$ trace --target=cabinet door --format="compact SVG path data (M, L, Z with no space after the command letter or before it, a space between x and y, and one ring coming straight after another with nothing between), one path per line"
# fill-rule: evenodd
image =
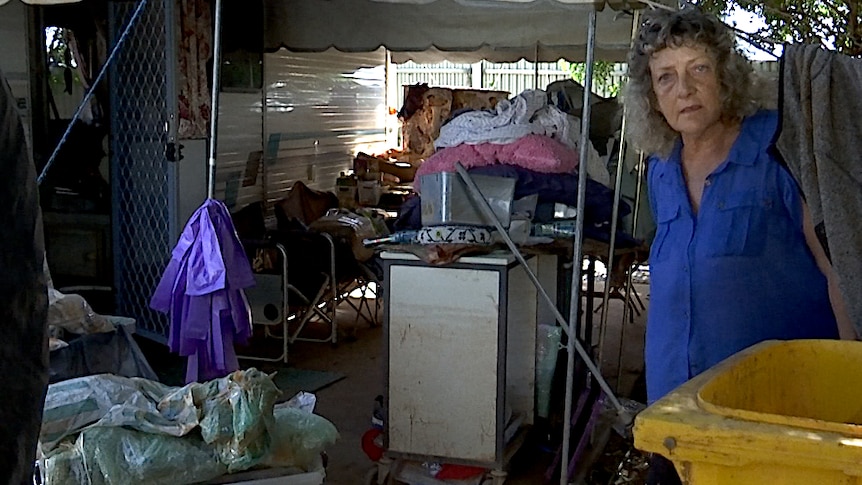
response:
M490 462L495 461L498 439L498 366L499 344L500 274L497 270L438 268L391 265L389 279L389 310L388 319L389 383L388 448L396 452Z

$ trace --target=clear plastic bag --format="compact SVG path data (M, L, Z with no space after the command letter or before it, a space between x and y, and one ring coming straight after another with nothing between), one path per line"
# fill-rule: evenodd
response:
M213 450L207 447L199 437L193 434L183 437L177 437L147 433L120 427L98 427L85 430L78 436L74 446L48 457L45 464L47 478L46 485L66 485L75 483L93 485L125 485L139 483L173 485L181 485L209 480L225 474L228 470L219 461Z
M546 419L549 413L550 403L551 385L556 366L562 333L562 327L553 325L539 324L537 330L536 376L537 415Z
M203 440L215 449L221 462L227 466L230 473L245 470L259 463L269 451L271 440L269 431L274 425L272 409L280 392L268 375L255 369L250 369L245 371L238 371L225 378L210 382L208 395L203 403L200 429Z
M318 415L288 406L278 406L274 410L275 425L271 432L272 436L272 448L265 461L266 465L276 467L296 467L306 471L313 471L319 462L320 453L336 442L339 436L337 429L330 421Z

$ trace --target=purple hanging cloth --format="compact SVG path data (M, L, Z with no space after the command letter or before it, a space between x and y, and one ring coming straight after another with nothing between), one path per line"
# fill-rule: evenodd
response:
M190 217L172 253L172 257L150 301L151 308L169 315L170 329L168 337L168 345L171 351L188 358L187 365L186 382L200 382L222 377L239 368L233 342L244 344L251 335L251 317L250 308L243 290L256 284L252 269L237 235L227 208L219 200L209 199Z

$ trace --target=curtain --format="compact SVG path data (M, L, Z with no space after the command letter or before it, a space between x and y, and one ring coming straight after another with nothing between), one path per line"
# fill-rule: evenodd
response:
M211 111L211 100L208 73L208 64L212 55L213 29L210 2L203 0L179 0L179 18L178 75L178 107L179 115L178 138L183 139L206 138Z

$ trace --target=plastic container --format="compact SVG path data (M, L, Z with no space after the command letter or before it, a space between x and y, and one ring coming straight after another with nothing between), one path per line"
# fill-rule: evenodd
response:
M576 221L572 219L567 219L545 223L539 223L533 224L531 232L533 236L540 237L565 238L573 238L576 234Z
M356 207L357 199L357 182L355 177L346 175L342 171L336 182L336 189L340 207L348 209L353 209Z
M493 221L486 218L480 206L473 198L464 182L457 173L440 172L420 176L421 188L421 220L423 226L447 225L458 226L493 226ZM472 175L471 177L491 207L493 212L504 228L509 227L516 179L503 177L482 175Z
M731 484L862 484L862 342L824 340L765 341L732 356L708 371L692 379L652 405L637 416L634 427L635 446L640 450L659 453L673 461L684 483L696 485Z

